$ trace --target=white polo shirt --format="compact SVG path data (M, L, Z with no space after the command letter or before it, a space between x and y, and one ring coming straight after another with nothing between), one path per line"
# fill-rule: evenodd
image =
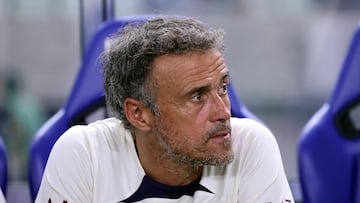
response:
M276 140L269 130L255 121L248 119L231 118L233 146L235 154L234 161L226 166L206 166L200 179L186 186L170 186L162 184L151 179L146 175L138 159L133 139L129 131L125 130L121 122L115 118L109 118L82 126L74 126L64 133L55 144L50 154L39 191L36 202L51 202L55 203L67 201L67 203L101 203L124 202L159 203L164 202L171 203L175 202L222 203L269 203L294 202L284 170L279 149Z

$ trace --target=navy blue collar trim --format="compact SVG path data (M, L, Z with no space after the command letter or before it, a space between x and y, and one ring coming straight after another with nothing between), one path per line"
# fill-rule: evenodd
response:
M210 191L210 190L203 186L199 183L201 178L201 177L193 182L187 185L183 186L171 186L167 185L157 182L146 176L145 175L139 187L136 192L126 199L119 202L121 202L128 203L140 201L144 199L151 198L158 198L177 199L184 195L193 196L195 192L199 190L211 193L214 193Z

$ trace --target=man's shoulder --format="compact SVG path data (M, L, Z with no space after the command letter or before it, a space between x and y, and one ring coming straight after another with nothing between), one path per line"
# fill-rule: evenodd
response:
M73 126L63 133L58 140L56 144L59 145L64 145L69 147L71 146L76 148L79 147L85 148L102 147L111 147L115 145L122 145L126 139L130 139L131 137L129 131L124 128L120 120L113 118L106 118L106 119L94 121L94 122L84 125L77 125Z
M75 125L71 127L67 130L65 132L61 137L66 136L82 136L86 138L93 138L97 136L102 136L105 134L111 134L115 132L120 133L126 133L126 131L121 122L121 121L115 118L108 118L101 120L97 120L88 124L82 125Z
M232 133L240 133L238 132L246 133L251 131L252 132L261 132L261 134L266 134L270 133L271 134L270 130L262 123L261 123L258 121L248 118L240 118L232 117L230 120L231 125L232 129Z
M272 132L268 129L268 127L261 123L252 119L246 118L231 118L232 137L233 137L234 142L234 146L241 146L246 148L253 147L260 145L265 146L270 144L271 145L276 145L276 141L274 136Z

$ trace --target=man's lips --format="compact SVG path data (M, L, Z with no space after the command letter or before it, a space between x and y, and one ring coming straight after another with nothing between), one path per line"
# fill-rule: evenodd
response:
M222 142L227 140L230 139L231 135L229 130L225 130L221 131L211 136L210 137L211 140L216 140L214 141Z
M225 123L219 123L208 130L206 134L207 140L206 142L212 140L210 141L215 141L221 143L222 143L229 140L231 136L231 128L230 123Z

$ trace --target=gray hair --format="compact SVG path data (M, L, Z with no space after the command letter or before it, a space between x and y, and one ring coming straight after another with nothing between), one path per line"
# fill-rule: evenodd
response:
M171 54L182 55L190 52L216 50L220 51L224 51L224 44L223 40L224 32L220 29L210 28L203 23L192 18L162 16L140 23L130 24L118 32L111 40L111 45L109 49L104 52L101 59L104 70L104 84L106 100L113 114L123 122L125 128L133 130L133 126L129 123L124 112L123 105L126 98L133 98L138 100L155 114L159 112L159 108L156 103L156 83L151 76L153 63L155 58L162 55Z

